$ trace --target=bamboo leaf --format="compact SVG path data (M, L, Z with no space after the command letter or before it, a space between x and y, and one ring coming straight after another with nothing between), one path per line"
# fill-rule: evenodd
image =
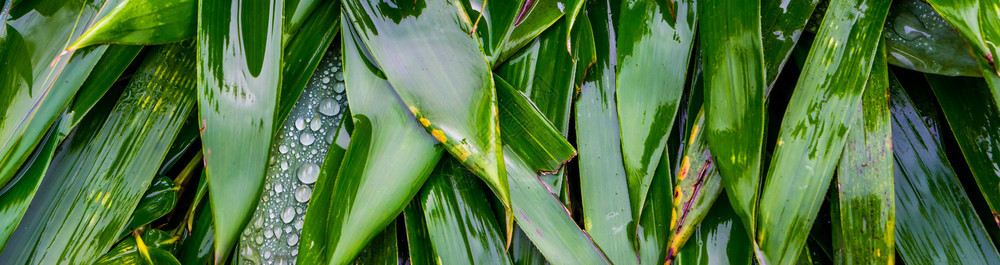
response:
M509 190L503 164L497 116L496 96L493 87L493 80L486 56L482 53L479 41L469 35L472 25L463 7L443 0L421 1L410 3L390 3L386 0L372 1L353 0L345 2L346 11L359 35L384 73L392 87L424 128L440 142L444 144L445 149L486 182L505 205L510 206ZM435 34L430 35L419 33L427 29L435 30Z
M285 122L286 118L299 98L303 90L311 80L328 50L340 28L340 1L324 1L319 7L315 7L315 12L301 24L303 34L297 34L286 42L283 53L281 89L278 99L277 113L275 117L275 122ZM303 2L317 2L314 0L290 0L285 3L287 8L294 1L300 1L299 4L304 5L309 4ZM343 92L343 86L334 84L334 91ZM338 81L335 75L330 75L330 81ZM332 70L332 66L326 65L323 69ZM287 14L291 10L286 10L286 22L288 19ZM290 27L295 26L290 24L285 26Z
M710 211L719 194L721 193L724 181L709 152L709 148L705 138L706 134L704 129L706 121L705 111L701 110L694 120L686 149L677 174L677 184L674 190L672 222L670 227L672 234L667 252L668 263L674 257L695 231L698 226ZM748 225L743 224L744 231Z
M871 73L868 80L851 130L847 136L847 141L837 169L837 205L830 206L837 209L838 228L844 236L841 249L834 252L839 264L891 264L895 257L894 244L895 217L893 180L891 115L888 104L888 76L885 52L881 46L876 52Z
M248 222L260 196L263 185L274 124L274 118L281 77L280 67L282 47L281 41L283 0L257 0L233 3L222 0L209 0L198 3L198 96L202 142L210 192L215 225L215 263L224 261L236 241L239 233Z
M895 207L897 215L897 223L895 240L898 252L907 264L931 264L936 263L959 264L1000 264L1000 255L984 229L946 156L938 138L934 136L918 114L911 99L906 95L894 77L890 74L890 108L892 113L894 166Z
M240 238L241 258L256 264L272 264L296 259L295 253L298 249L306 211L327 153L331 146L336 140L337 134L348 105L344 86L341 59L341 45L337 44L321 55L322 59L313 64L318 66L282 124L278 127L273 140L263 191L249 225L245 227ZM319 10L332 13L332 3L323 3ZM291 226L293 230L278 231Z
M633 219L638 219L655 170L664 153L668 132L672 127L684 86L698 12L694 1L689 0L670 2L627 0L622 1L619 32L617 32L617 56L616 97L622 144L622 149L627 177Z
M885 37L889 63L906 68L928 73L945 75L982 76L978 63L972 55L972 51L961 35L926 2L918 0L895 1L890 9L883 32Z
M0 71L0 185L6 184L27 158L49 127L79 89L86 77L104 53L107 47L101 46L78 50L66 49L70 41L81 35L96 18L100 17L98 8L105 4L113 6L119 0L72 0L49 3L45 5L18 5L16 9L10 9L14 3L6 2L7 12L1 12L7 25L0 26L0 37L3 47L0 51L4 67Z
M312 201L331 201L329 208L311 213L328 216L321 226L326 232L313 232L312 238L325 237L319 246L304 240L299 253L314 251L307 248L327 248L325 256L320 262L336 264L347 263L362 251L363 247L395 219L421 187L443 152L437 142L420 127L411 114L406 112L403 104L395 95L389 82L376 74L376 69L371 68L360 36L350 27L344 27L344 73L348 99L352 106L351 112L354 120L354 131L333 185L316 188L329 190L318 190L316 195L325 194L332 197L312 197ZM334 180L329 171L338 167L326 167L319 173L327 181ZM299 262L303 264L314 264L300 256ZM347 26L346 17L343 23Z
M549 262L556 264L602 264L608 262L586 232L580 230L569 214L565 207L552 192L550 188L540 181L537 174L509 148L505 148L505 164L510 177L510 181L513 215L519 226Z
M1000 156L993 154L1000 150L1000 118L1000 113L995 102L989 99L989 86L980 78L948 77L933 75L927 75L927 80L935 94L951 129L979 187L980 191L990 208L996 223L1000 227L1000 176L996 174L996 169L1000 164ZM959 93L955 88L963 88Z
M549 173L557 172L566 163L576 155L576 151L563 135L525 95L516 90L499 76L494 76L496 93L498 98L500 125L500 131L503 142L507 145L528 163L529 167L538 171ZM569 100L569 93L564 93L565 99L555 99L561 102ZM541 102L547 105L551 102Z
M37 193L28 212L9 241L18 243L6 247L0 257L7 264L91 263L112 246L153 178L170 145L195 103L194 90L195 84L193 50L191 42L159 47L145 60L126 90L105 121L81 129L63 143Z
M842 151L867 79L890 1L878 0L870 1L835 0L830 3L821 28L813 44L783 120L760 201L757 223L756 240L760 247L762 263L775 264L787 264L794 263L804 244L830 182L835 164Z
M422 204L422 209L430 240L440 263L445 264L512 264L505 250L504 240L490 205L479 186L478 181L454 159L443 159L429 178L417 198Z
M706 140L726 186L727 193L731 204L743 221L747 231L754 233L757 201L760 181L761 155L767 114L765 102L765 67L760 25L760 14L761 2L757 0L738 1L710 1L701 7L702 22L700 32L704 67L705 101L704 105Z
M584 228L613 264L638 264L632 241L634 216L628 195L629 191L624 165L621 159L622 147L619 136L618 117L614 97L616 88L614 83L616 62L614 55L615 40L609 37L615 34L607 11L610 5L609 1L599 1L587 11L594 16L595 23L593 29L598 59L581 84L580 92L575 104L576 142L580 152L579 165L579 179ZM562 46L558 45L555 50L559 51Z
M125 44L140 44L144 45L170 43L191 38L195 35L197 23L195 15L197 11L197 0L176 0L170 1L148 0L122 0L107 16L105 16L70 45L70 49L77 49L96 44L106 44L110 43Z

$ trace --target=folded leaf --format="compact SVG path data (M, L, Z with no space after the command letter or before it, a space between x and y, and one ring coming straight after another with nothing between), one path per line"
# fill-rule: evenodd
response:
M135 208L130 219L125 227L118 238L123 238L133 231L162 217L171 212L177 203L179 195L180 186L168 177L160 175L154 178L152 183L145 192Z
M760 201L757 220L756 240L760 247L762 263L775 264L789 264L795 262L804 245L829 184L837 160L841 155L847 134L850 129L868 77L890 1L880 0L872 1L832 0L821 27L812 46L782 122L781 127Z
M504 144L509 146L534 170L549 173L556 172L567 162L576 155L576 151L563 135L525 95L516 90L499 76L494 76L498 101L500 125L500 131ZM567 100L570 93L565 93Z
M215 225L215 264L224 261L235 243L239 233L248 222L259 199L263 185L272 135L281 74L282 42L282 0L257 0L236 2L221 0L205 0L198 3L198 94L201 134Z
M144 45L168 43L188 39L195 36L197 21L197 0L174 0L170 1L152 0L122 0L119 4L106 16L89 29L71 45L69 49L77 49L96 44L106 44L110 43L125 44L140 44Z

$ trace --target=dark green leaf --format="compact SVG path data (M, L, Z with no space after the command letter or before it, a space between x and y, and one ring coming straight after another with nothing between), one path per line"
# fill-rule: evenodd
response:
M214 242L214 229L211 211L211 205L208 203L201 204L197 203L193 203L193 208L190 214L196 220L191 223L187 223L189 229L189 234L182 242L178 248L177 252L177 256L181 264L203 265L208 264L212 258ZM202 193L198 193L196 199L205 195ZM199 185L199 190L203 190L202 185Z
M697 6L693 0L685 0L674 2L635 0L626 0L621 3L621 19L617 34L617 56L616 97L621 135L624 165L626 170L633 219L637 219L642 209L655 170L664 153L668 132L673 126L673 122L683 90L697 19Z
M669 261L679 251L712 208L713 203L721 192L724 181L709 152L705 137L705 130L701 129L705 127L705 112L701 110L694 119L686 150L677 173L677 185L673 191L673 211L671 225L672 234L667 252ZM744 222L740 223L744 225L743 230L747 227Z
M0 249L3 249L23 217L36 193L48 169L54 155L56 148L64 137L60 135L56 127L52 127L45 137L42 141L42 145L26 160L23 168L19 170L15 176L7 186L0 188L0 225Z
M248 222L260 196L263 185L274 124L274 120L281 76L282 41L282 0L260 0L233 2L224 0L205 0L198 3L198 94L201 134L215 225L215 264L224 261L237 239L239 233Z
M140 44L144 45L169 43L189 39L195 35L197 22L195 15L197 11L197 0L174 0L170 1L156 0L122 0L112 11L91 27L72 44L68 49L78 49L92 45L113 43L122 44Z
M302 34L297 34L289 40L285 46L282 61L282 78L281 89L278 99L278 105L274 122L280 123L285 122L286 118L305 87L310 81L321 64L321 60L328 50L340 28L340 1L324 1L316 10L313 15L309 16L302 26ZM325 71L333 70L330 75L331 80L336 81L332 72L336 72L331 65L324 65ZM286 7L294 1L317 2L316 0L287 0ZM343 92L343 85L333 87L339 92ZM291 10L285 10L286 14Z
M927 3L920 0L901 0L895 2L890 9L883 31L888 55L888 62L902 67L923 72L947 75L982 76L979 66L968 45L951 24L950 24Z
M498 101L500 124L500 131L504 144L507 145L528 163L529 167L537 171L553 173L559 170L563 165L576 155L576 151L563 135L527 97L498 76L494 76ZM566 98L559 100L564 102L569 100L569 92L563 94Z
M337 134L335 142L331 144L327 152L310 200L306 213L303 219L303 229L301 233L297 263L304 264L322 264L327 262L328 250L326 245L327 239L327 226L330 221L329 211L333 203L334 191L333 187L336 179L336 174L340 169L350 138L345 124L341 124ZM350 123L347 119L342 119L341 123Z
M809 19L820 0L761 0L761 22L762 46L764 50L766 82L769 91L777 79L801 35Z
M75 98L69 110L71 118L62 122L69 122L69 128L75 128L77 124L89 111L106 93L119 78L140 52L144 46L134 45L110 45L107 49L107 56L102 56L95 67L87 77Z
M728 202L732 200L721 199L712 206L707 216L694 232L690 242L680 249L675 264L682 265L707 264L725 264L748 265L752 263L753 257L751 242L748 238L739 217Z
M415 265L430 265L437 264L438 258L437 253L435 253L432 245L427 226L425 222L420 200L412 200L403 212L405 223L410 264Z
M393 222L374 238L371 241L358 256L354 259L353 264L360 265L374 265L378 264L387 265L395 265L399 264L398 244L397 239L396 223Z
M139 201L130 219L118 238L123 238L136 229L162 217L173 210L178 200L180 186L168 177L160 175L154 178L152 183Z
M179 239L162 230L151 229L142 232L141 239L143 246L139 247L139 242L136 237L127 238L99 258L94 264L99 265L130 264L151 264L141 254L143 247L148 254L150 258L157 257L152 264L154 265L163 264L170 264L161 261L173 261L173 264L179 264L174 256L165 250Z
M770 264L789 264L795 262L804 245L829 184L837 160L841 155L847 134L850 129L868 77L890 1L884 0L867 1L843 0L832 0L810 52L782 121L781 127L760 201L757 223L756 239L760 247L762 262Z

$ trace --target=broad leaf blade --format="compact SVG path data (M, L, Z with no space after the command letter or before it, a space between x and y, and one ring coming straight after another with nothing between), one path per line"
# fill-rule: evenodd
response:
M442 154L442 150L435 140L423 130L396 95L388 81L378 76L373 64L369 62L360 37L349 26L344 29L344 69L348 100L352 105L351 111L354 121L354 131L333 185L322 188L317 194L331 194L329 198L313 197L313 201L330 200L329 209L307 213L329 216L324 226L325 233L313 235L317 237L325 235L327 241L318 247L326 247L326 258L320 261L336 264L343 264L353 259L369 241L390 224L419 190ZM333 181L329 166L320 172L327 177L324 181ZM314 245L306 241L300 248L300 254L309 246Z
M890 108L892 113L894 166L894 183L897 224L895 241L898 252L908 264L1000 264L1000 255L976 215L971 203L948 160L938 138L934 136L915 108L913 103L893 77L890 77Z
M493 87L493 80L486 56L482 53L479 41L468 34L472 25L463 7L441 0L391 3L387 0L375 1L350 0L345 2L345 9L361 39L370 51L375 63L380 66L392 87L428 133L444 144L445 149L486 182L507 207L510 203L509 191L503 164L498 125L496 99ZM425 30L434 30L435 34L425 34Z
M813 44L783 120L760 201L757 225L756 237L762 253L762 262L770 264L789 264L795 262L804 245L829 184L837 159L841 154L867 79L889 5L889 1L883 0L868 1L834 0L830 4L819 32Z
M422 202L423 213L430 240L441 264L512 264L505 250L504 239L490 204L475 178L455 160L450 158L441 160L415 200Z
M68 122L70 128L75 128L77 124L98 102L111 88L119 78L127 69L143 48L143 46L133 45L111 45L106 49L107 56L102 56L95 67L87 77L76 96L69 110L70 117L68 121L63 121L63 123Z
M498 100L500 124L500 131L504 144L510 146L533 170L550 173L556 172L567 162L576 155L576 151L563 135L525 95L516 90L499 76L494 76Z
M147 58L111 113L101 126L88 126L86 131L77 131L72 138L64 142L61 151L55 158L32 203L31 209L38 209L27 213L11 239L17 245L8 245L0 257L5 264L91 263L112 246L153 178L170 145L195 103L194 89L195 83L193 48L190 42L160 47Z
M323 264L328 260L327 235L327 224L331 222L329 212L333 203L334 185L346 151L350 141L350 137L346 128L349 120L343 119L335 138L335 142L331 144L324 160L323 167L319 174L318 179L314 187L306 213L303 219L303 228L296 262L302 264Z
M894 244L895 211L894 202L892 148L891 137L892 133L891 116L888 104L888 74L884 50L878 49L859 109L855 110L855 120L846 142L837 170L837 194L839 205L835 206L838 210L839 228L843 236L842 249L834 253L838 264L890 264L895 257Z
M616 77L616 99L621 133L622 149L627 177L633 219L638 219L651 181L664 150L669 130L673 127L673 122L684 87L698 13L694 0L684 0L676 2L626 0L621 3L621 20L616 42L618 71Z
M742 219L747 231L754 232L756 209L760 180L761 155L766 121L764 57L760 26L760 0L741 0L737 1L709 1L701 7L700 14L703 19L700 28L700 42L703 56L705 93L704 102L706 140L726 186L727 194L734 209Z
M215 225L215 260L217 264L224 260L235 243L239 233L248 222L261 194L265 175L281 76L280 64L282 56L282 0L257 0L233 3L225 0L207 0L199 3L197 39L198 45L198 94L201 134Z
M0 188L0 225L0 249L4 248L26 212L42 182L51 162L57 146L66 137L58 136L58 128L52 127L43 140L41 146L26 160L23 168L19 170L15 176L7 186Z
M761 24L762 46L764 50L766 82L769 91L774 84L791 54L813 12L820 0L798 0L794 1L776 0L761 0Z
M692 235L710 210L722 190L724 181L710 153L705 137L705 111L700 111L694 120L686 149L677 174L677 184L674 189L673 210L671 225L672 234L668 250L668 261L672 258ZM741 222L744 230L748 226Z
M694 232L690 242L680 249L675 262L672 264L683 265L708 264L720 264L751 265L753 260L752 243L745 235L748 233L744 228L739 217L729 203L730 200L723 199L713 205L708 214Z
M123 44L140 44L144 45L170 43L187 39L195 35L197 24L197 20L195 16L197 12L197 0L175 0L171 1L149 0L123 0L112 11L89 29L71 45L69 49L77 49L96 44L106 44L110 43Z

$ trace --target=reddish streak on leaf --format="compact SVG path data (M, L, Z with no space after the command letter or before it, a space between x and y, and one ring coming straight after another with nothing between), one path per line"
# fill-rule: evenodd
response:
M515 26L520 24L526 16L528 12L533 5L534 4L534 0L527 0L522 7L515 22Z
M691 199L685 203L680 214L677 225L674 229L674 233L673 237L676 238L679 231L679 229L676 229L682 227L685 222L687 216L694 201L698 194L706 176L708 172L708 169L712 167L712 160L710 156L705 162L704 166L698 174L698 178L696 182L693 186L694 189L691 195ZM675 255L674 255L676 251L675 246L668 247L668 252L666 264L671 264Z

